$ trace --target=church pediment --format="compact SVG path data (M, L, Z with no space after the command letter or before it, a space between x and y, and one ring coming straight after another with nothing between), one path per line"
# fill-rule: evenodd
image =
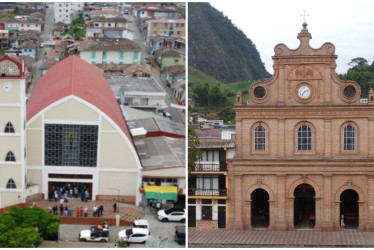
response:
M315 68L311 66L303 65L299 65L301 66L298 66L289 72L287 79L290 80L318 80L323 79L322 74Z

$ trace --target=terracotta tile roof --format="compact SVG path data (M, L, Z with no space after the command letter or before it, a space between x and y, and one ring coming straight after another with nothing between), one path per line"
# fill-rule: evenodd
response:
M170 76L175 76L185 72L185 65L171 65L173 66L168 66L164 67L164 69L168 74Z
M133 75L137 73L141 73L146 74L151 76L153 74L151 70L146 66L137 64L96 64L95 66L99 68L103 73L104 76L126 76Z
M14 19L12 20L5 20L2 22L7 23L29 23L38 24L42 25L44 23L41 21L28 20L22 19Z
M33 41L26 41L26 42L19 46L17 47L20 48L35 48L37 47L35 42Z
M169 48L161 48L157 50L156 49L155 53L160 56L167 57L180 57L182 53L181 51L175 49Z
M110 86L103 76L91 65L83 60L78 56L73 55L61 61L52 67L44 76L40 78L33 90L27 105L27 121L44 109L57 101L69 96L75 96L86 101L96 107L108 116L124 133L133 145L133 142L122 113Z
M155 23L185 23L185 19L151 19L153 20L149 20L148 22Z
M201 130L196 130L197 133L199 138L211 138L220 139L221 137L221 133L222 133L221 129L205 129Z
M200 143L198 147L201 148L234 148L235 146L235 140L212 140L200 139L199 141Z
M107 17L96 17L88 21L87 22L87 23L96 22L108 22L125 23L130 23L130 20L127 19L123 17L105 18Z
M45 60L42 64L40 68L41 70L45 69L49 69L57 63L58 61L54 59L49 59Z
M93 39L89 39L85 41L79 42L78 49L80 51L92 51L96 50L99 51L103 50L108 51L141 51L141 47L136 43L128 39L124 38L95 38Z
M85 11L82 13L87 14L120 14L122 13L117 10L88 10L90 11Z

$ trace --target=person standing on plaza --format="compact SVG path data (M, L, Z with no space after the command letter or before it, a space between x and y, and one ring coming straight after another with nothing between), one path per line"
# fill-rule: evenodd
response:
M93 208L93 217L96 217L97 215L97 205L95 204Z
M345 226L344 220L344 216L342 213L341 217L341 221L340 225L341 223L341 228L344 228Z
M113 207L115 214L117 211L117 204L118 203L114 202Z
M103 215L103 211L104 209L103 205L100 205L98 213L98 216L102 216Z
M85 206L84 211L84 216L87 217L88 215L88 210L87 206Z

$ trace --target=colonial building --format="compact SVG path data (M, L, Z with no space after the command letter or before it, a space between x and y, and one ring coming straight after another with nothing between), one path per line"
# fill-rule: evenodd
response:
M216 132L217 137L209 139L202 139L208 130L201 130L199 134L199 147L202 153L202 158L191 171L188 183L189 186L188 191L189 196L188 203L188 226L207 229L225 228L227 215L226 203L228 198L227 194L228 176L227 161L235 155L235 144L234 140L222 140L222 130L217 129Z
M305 22L298 36L301 45L296 49L290 49L284 44L275 45L274 66L274 73L271 79L253 84L249 90L250 100L244 106L242 93L238 92L234 109L236 113L236 155L229 163L229 175L228 228L250 230L256 228L266 228L270 230L280 230L311 229L325 231L341 230L342 217L346 227L363 231L374 231L374 91L370 92L367 106L360 103L361 90L357 82L340 80L335 73L336 61L335 46L331 43L326 43L316 50L309 45L311 37Z

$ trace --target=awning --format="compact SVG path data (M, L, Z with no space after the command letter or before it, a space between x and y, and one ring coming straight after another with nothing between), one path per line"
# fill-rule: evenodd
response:
M144 187L146 198L148 199L167 200L172 200L177 201L177 186L146 186Z

